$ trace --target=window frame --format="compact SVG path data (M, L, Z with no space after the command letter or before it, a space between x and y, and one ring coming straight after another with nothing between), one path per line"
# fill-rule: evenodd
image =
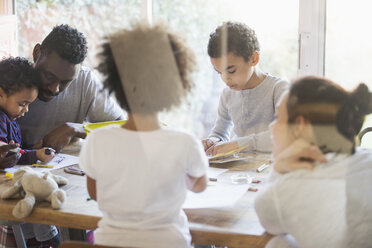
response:
M14 9L15 4L15 0L0 0L0 14L3 15L14 15L15 13L15 7Z
M298 70L298 76L313 75L324 76L325 70L325 46L326 24L326 0L299 0L299 23L298 40L299 44L298 49L299 49Z
M142 0L141 5L141 19L144 24L148 24L151 25L153 21L153 0Z

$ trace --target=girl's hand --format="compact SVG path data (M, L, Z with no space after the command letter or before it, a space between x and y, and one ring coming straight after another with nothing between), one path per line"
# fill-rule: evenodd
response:
M17 144L13 141L10 141L9 144L8 144L1 146L0 147L0 169L4 169L6 168L13 167L18 161L21 156L21 154L16 154L16 153L9 156L7 156L8 152L13 149L19 147L19 144Z
M37 159L45 163L46 163L52 160L55 155L55 150L51 148L50 148L45 147L38 150L37 149L36 155Z
M323 163L328 161L320 149L315 145L313 145L302 139L299 139L295 141L283 151L276 156L274 156L274 168L277 172L282 173L286 173L294 170L303 169L307 169L312 170L318 161Z
M235 150L239 148L238 143L237 141L232 141L230 142L222 143L213 145L213 146L209 148L206 152L207 155L211 155L213 156L219 154L226 153Z

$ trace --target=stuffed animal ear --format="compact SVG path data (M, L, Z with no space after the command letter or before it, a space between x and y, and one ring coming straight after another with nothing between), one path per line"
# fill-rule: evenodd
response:
M68 179L67 179L64 177L52 174L49 175L54 179L57 184L62 185L66 185L68 183Z
M33 170L29 167L25 166L19 169L14 173L13 180L18 181L25 173L31 171L29 170Z

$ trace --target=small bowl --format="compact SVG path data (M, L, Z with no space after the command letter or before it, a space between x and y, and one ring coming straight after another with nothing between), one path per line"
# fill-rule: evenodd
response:
M240 174L235 174L230 177L231 178L231 182L234 184L247 184L251 183L253 178L247 174L245 173L238 173Z

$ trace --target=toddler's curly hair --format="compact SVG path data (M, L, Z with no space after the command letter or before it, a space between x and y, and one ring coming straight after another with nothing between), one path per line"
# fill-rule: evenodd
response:
M37 89L40 81L38 74L31 64L27 59L19 57L10 57L4 59L0 61L0 86L7 95L11 95L25 88L29 89L33 88Z

